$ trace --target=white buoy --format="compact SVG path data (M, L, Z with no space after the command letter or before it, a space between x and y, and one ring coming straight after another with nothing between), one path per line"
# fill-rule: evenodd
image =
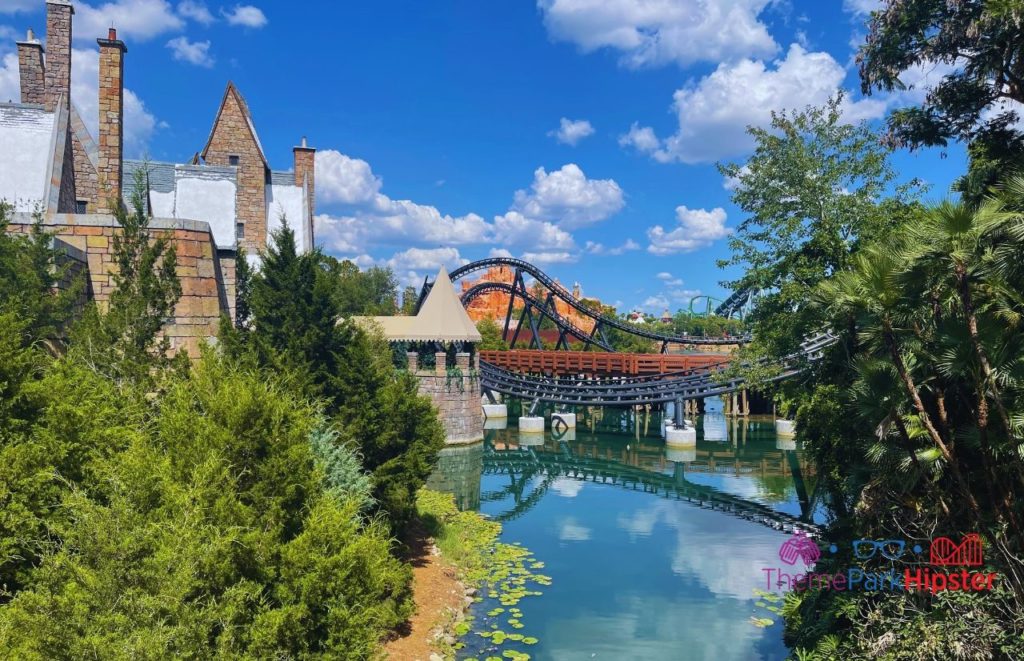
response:
M570 428L560 432L560 431L553 429L550 431L551 440L558 442L576 441L576 428Z
M508 428L508 418L486 418L482 427L486 430L500 430Z
M667 445L686 446L695 446L697 441L695 428L686 426L682 427L677 427L671 424L666 426L666 433L665 437Z
M543 445L545 440L545 436L543 432L539 432L525 431L521 429L519 435L519 445L525 447L534 447Z
M543 417L537 416L521 416L518 420L519 429L524 432L538 432L543 433L545 426L545 421Z
M505 419L508 417L507 406L506 404L483 404L483 411L486 419Z
M696 460L696 447L680 447L666 446L666 459L675 463L688 463Z
M794 437L796 434L796 421L781 419L775 419L775 429L777 436L784 437Z
M567 428L574 429L576 426L576 413L554 412L551 417L552 425L552 429L556 429L562 426L555 421L557 420L561 420Z

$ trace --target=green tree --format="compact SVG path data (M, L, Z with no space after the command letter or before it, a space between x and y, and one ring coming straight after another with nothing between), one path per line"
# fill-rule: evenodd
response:
M146 191L143 175L138 172L131 197L132 207L130 212L123 205L117 204L114 215L119 227L113 238L112 247L115 268L110 275L114 286L104 312L93 305L86 313L84 322L77 327L74 342L82 358L101 371L118 380L151 380L153 367L172 365L169 340L159 333L172 314L181 294L181 286L176 273L177 264L175 247L166 234L151 232L145 205Z
M1001 587L988 594L940 595L925 601L913 595L829 594L801 595L786 604L787 631L799 654L814 658L866 656L883 640L893 659L941 655L951 649L969 650L977 658L1018 658L1022 653L1024 586L1019 557L1024 547L1024 508L1018 495L1024 476L1020 439L1024 392L1019 357L1024 346L1024 304L1019 293L1024 287L1024 269L1018 264L1024 238L1024 216L1018 211L1024 198L1024 181L1016 179L984 203L945 202L926 208L910 223L853 256L847 268L820 284L812 302L841 340L827 368L814 371L811 399L803 397L797 417L799 434L821 461L824 473L843 484L848 508L832 523L831 540L902 538L927 544L929 539L978 532L984 537L986 570L1000 574ZM851 563L852 558L829 556L814 571L829 572Z
M85 283L82 278L71 280L68 265L60 266L60 252L54 247L53 236L43 230L41 213L35 213L29 233L14 233L9 230L13 207L0 200L0 310L15 312L25 323L23 331L27 342L49 341L56 342L64 337L74 306L84 294ZM64 287L58 292L53 291L54 283L64 283Z
M414 315L416 311L416 306L418 299L418 291L414 286L410 285L403 290L402 301L401 314L409 316Z
M761 292L748 321L754 327L759 343L780 354L789 353L808 334L817 330L823 320L805 305L817 284L846 266L858 246L896 227L900 214L906 214L916 183L900 185L877 136L866 123L851 125L842 121L840 95L822 107L810 107L801 111L773 113L770 129L749 128L756 142L754 153L746 162L719 165L722 174L739 182L731 199L746 215L728 241L732 255L719 263L719 267L742 266L742 277L722 284L733 289Z
M476 326L481 335L482 339L477 348L480 350L509 350L508 342L503 337L502 327L492 319L486 318L478 322Z
M273 234L273 242L264 255L262 269L252 282L252 338L228 347L252 346L260 365L284 375L303 393L322 402L325 413L340 431L339 442L354 444L373 479L373 497L377 507L386 513L396 532L401 533L415 513L415 494L429 474L444 439L443 430L428 400L418 395L416 378L399 372L392 364L391 350L383 339L369 334L350 319L339 321L342 292L349 291L353 274L346 263L336 263L337 268L323 268L326 259L317 251L298 255L292 230L286 226Z
M346 318L351 315L372 316L381 316L397 314L397 281L390 269L376 266L363 270L349 260L340 261L330 256L321 256L323 269L328 273L334 299L340 315Z
M114 410L120 422L104 432L116 443L90 460L96 479L65 491L59 503L61 544L46 547L28 585L0 608L0 655L9 658L310 658L372 658L382 637L410 615L409 569L391 557L388 527L380 520L363 518L364 495L338 484L339 475L351 472L352 458L338 456L345 446L334 446L329 457L317 454L310 435L323 434L323 423L313 406L291 390L290 383L207 354L188 375L174 376L145 418L129 413L140 399L111 397L98 410ZM63 400L63 411L75 415L74 429L96 414L95 401ZM108 380L87 369L83 374L89 390L109 388Z
M946 67L949 71L929 89L921 106L896 109L888 119L888 142L899 147L946 146L951 139L969 144L970 169L957 186L976 203L993 183L1024 165L1024 134L1016 127L1019 116L1013 104L1024 102L1024 6L1017 0L971 0L957 3L940 0L890 1L871 15L868 37L857 55L863 90L867 95L875 90L889 91L907 88L907 82L919 77L916 70Z

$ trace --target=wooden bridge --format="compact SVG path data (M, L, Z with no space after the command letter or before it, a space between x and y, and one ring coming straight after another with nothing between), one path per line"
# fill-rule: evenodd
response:
M609 353L573 351L511 350L507 351L480 351L480 359L494 366L513 372L559 376L572 376L583 375L589 377L628 376L650 376L708 370L724 366L730 359L730 355L722 353L698 352L683 354L659 354Z

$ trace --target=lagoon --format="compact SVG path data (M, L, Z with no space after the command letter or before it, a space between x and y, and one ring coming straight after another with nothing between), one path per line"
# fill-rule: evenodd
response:
M780 617L758 605L756 590L764 588L764 568L779 566L779 547L791 536L776 526L804 515L813 518L811 498L815 481L805 457L791 440L777 439L771 417L728 418L713 410L695 419L699 438L695 449L667 447L661 437L661 419L657 412L578 408L578 428L539 435L520 434L511 415L508 427L487 429L484 444L445 449L429 487L453 492L460 507L478 510L503 524L501 541L528 547L553 581L540 596L521 600L521 634L538 640L534 645L506 642L499 647L471 632L458 658L500 657L505 649L521 650L537 660L785 659ZM487 598L473 607L474 630L508 629L507 614L492 615L497 601Z

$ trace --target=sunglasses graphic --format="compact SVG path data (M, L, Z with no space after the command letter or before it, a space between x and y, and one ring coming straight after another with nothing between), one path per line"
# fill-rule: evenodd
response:
M905 550L905 540L883 540L881 541L860 539L853 542L853 548L855 556L859 559L868 559L874 557L876 552L880 551L883 557L892 560L896 560L900 558Z

